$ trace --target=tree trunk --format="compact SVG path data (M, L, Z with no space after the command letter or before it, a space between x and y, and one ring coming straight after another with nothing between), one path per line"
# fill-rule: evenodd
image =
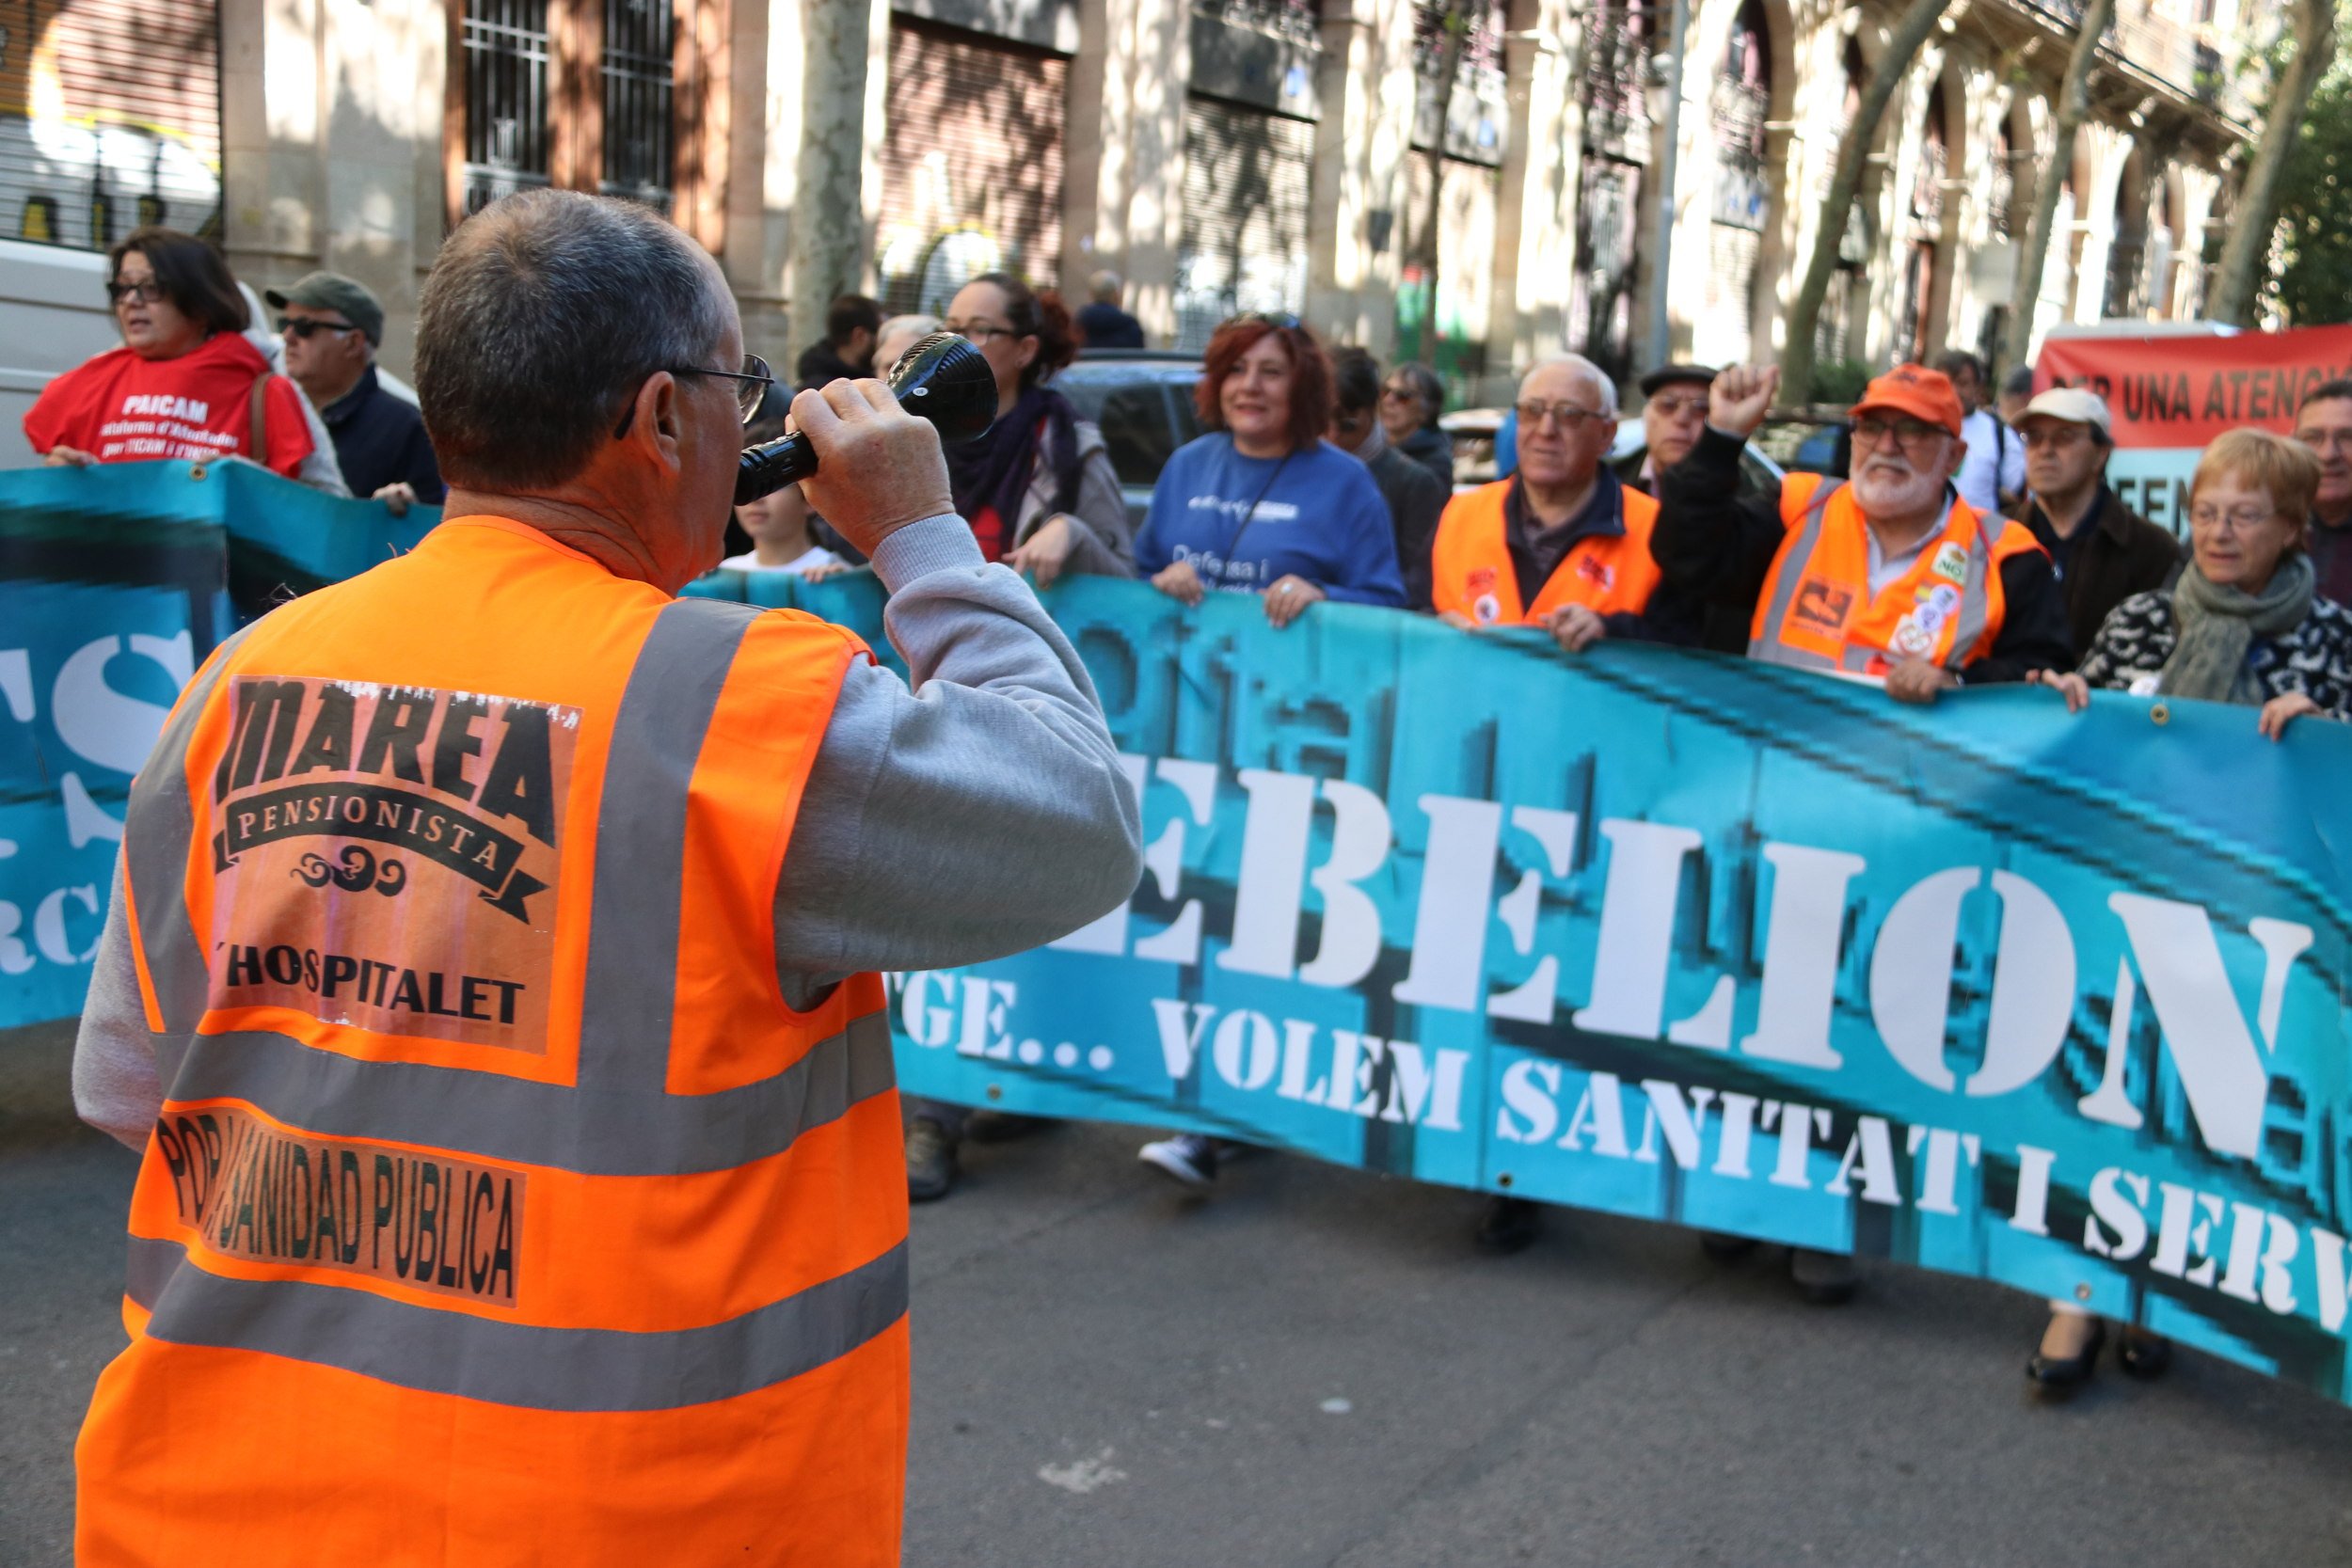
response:
M803 349L825 337L827 309L835 295L855 292L863 280L866 245L862 187L870 0L803 0L803 56L802 136L797 160L798 191L790 219L790 341Z
M1416 239L1414 264L1421 273L1424 293L1424 312L1417 346L1417 357L1435 367L1438 337L1438 294L1439 243L1438 230L1442 214L1444 152L1451 107L1470 18L1467 0L1454 0L1440 12L1445 37L1437 81L1438 120L1433 145L1432 185Z
M2057 103L2053 152L2037 183L2028 229L2017 258L2010 319L2001 356L2006 366L2027 361L2058 200L2072 161L2077 132L2089 114L2089 80L2100 41L2113 17L2116 0L2090 0L2064 73Z
M1782 398L1789 403L1808 402L1815 363L1815 336L1849 214L1857 195L1881 119L1911 64L1952 0L1912 0L1893 27L1885 48L1863 89L1852 122L1844 131L1812 255L1788 317L1787 343L1782 356Z
M2336 20L2333 0L2297 0L2291 13L2296 51L2279 76L2266 111L2263 134L2230 214L2226 239L2205 311L2208 319L2238 325L2249 325L2257 290L2269 257L2277 220L2280 176L2298 135L2313 92L2334 58Z

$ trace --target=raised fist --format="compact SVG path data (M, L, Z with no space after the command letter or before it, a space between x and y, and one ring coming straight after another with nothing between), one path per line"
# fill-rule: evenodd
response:
M1708 422L1711 426L1746 441L1762 425L1778 388L1781 373L1776 366L1745 367L1733 365L1721 372L1711 385Z

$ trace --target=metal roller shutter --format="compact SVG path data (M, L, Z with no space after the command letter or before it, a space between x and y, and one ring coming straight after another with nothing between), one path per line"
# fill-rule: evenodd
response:
M193 232L217 233L221 200L218 24L215 0L0 0L0 234L85 248L103 248L142 223L159 223Z
M1184 202L1177 271L1178 349L1204 349L1216 325L1237 312L1292 313L1303 309L1307 284L1314 124L1209 99L1193 98L1186 109Z
M1041 287L1055 282L1059 265L1068 61L1059 56L894 18L890 43L889 118L882 157L883 187L877 243L884 305L890 312L941 312L963 282L983 272L1005 269Z

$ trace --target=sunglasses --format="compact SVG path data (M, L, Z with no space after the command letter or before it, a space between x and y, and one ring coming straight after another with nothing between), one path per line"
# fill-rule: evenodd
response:
M306 341L316 333L322 331L345 332L361 330L352 324L313 319L297 319L281 316L276 322L277 329L281 335L290 335Z
M166 289L158 279L148 278L131 282L110 282L105 285L105 292L111 304L119 306L128 298L134 298L146 303L159 303L167 298Z

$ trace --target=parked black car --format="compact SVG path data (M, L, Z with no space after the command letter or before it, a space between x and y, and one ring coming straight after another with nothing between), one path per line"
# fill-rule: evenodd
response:
M1201 435L1192 395L1203 369L1197 354L1144 350L1087 350L1056 376L1052 385L1071 400L1080 417L1100 426L1134 526L1140 531L1159 472L1176 449Z

